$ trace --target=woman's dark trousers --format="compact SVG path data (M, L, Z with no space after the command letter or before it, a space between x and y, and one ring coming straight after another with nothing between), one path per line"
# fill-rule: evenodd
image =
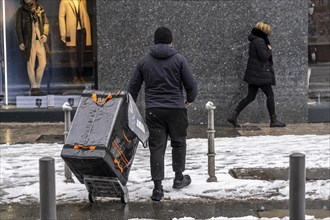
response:
M239 103L235 110L237 113L238 114L249 104L253 101L255 100L259 88L264 92L267 98L267 108L270 116L271 116L275 115L275 111L274 94L271 86L270 85L262 86L249 85L248 88L248 93L246 97L242 100Z

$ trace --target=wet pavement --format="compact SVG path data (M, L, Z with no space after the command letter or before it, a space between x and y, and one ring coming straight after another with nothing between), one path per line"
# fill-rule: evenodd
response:
M11 144L34 143L63 143L64 135L64 123L0 123L0 144ZM270 135L274 136L283 135L309 135L313 134L318 135L330 134L330 123L303 123L299 124L289 124L283 128L270 128L268 124L245 124L240 128L235 128L227 126L215 126L215 137L226 137L249 136L253 136ZM207 125L190 125L188 129L188 138L207 138Z
M122 220L129 219L155 219L166 220L176 218L181 218L188 217L196 219L209 219L213 217L227 217L231 218L235 217L246 216L261 217L266 215L269 217L277 217L278 213L282 214L287 212L289 202L286 200L280 201L258 200L239 200L211 201L208 200L204 201L199 201L153 202L131 202L125 205L118 201L105 202L85 203L57 204L56 210L58 219L72 220L104 219ZM0 219L5 220L10 219L38 219L39 215L39 203L33 204L0 204ZM330 216L329 204L322 201L306 200L306 215L313 214L317 218L322 218Z

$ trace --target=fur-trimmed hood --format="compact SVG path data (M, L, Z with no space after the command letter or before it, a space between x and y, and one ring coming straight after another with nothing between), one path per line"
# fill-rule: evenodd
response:
M24 0L21 0L20 3L24 10L29 11L31 11L31 6L28 5L24 3Z
M35 13L37 14L42 13L45 11L41 4L37 1L36 2L36 9ZM22 7L25 11L31 11L32 7L24 3L24 0L21 0L20 3Z

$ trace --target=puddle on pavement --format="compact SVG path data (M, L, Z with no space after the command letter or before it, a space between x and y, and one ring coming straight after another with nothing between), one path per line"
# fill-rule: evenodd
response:
M242 131L261 131L261 128L257 127L259 126L248 125L244 125L238 128L237 129L237 130Z
M63 143L64 141L64 135L41 135L37 137L36 142L39 143Z

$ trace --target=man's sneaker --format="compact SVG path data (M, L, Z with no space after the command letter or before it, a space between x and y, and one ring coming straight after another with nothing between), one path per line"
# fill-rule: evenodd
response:
M180 189L189 185L190 185L191 181L191 179L189 175L184 175L182 180L180 180L174 179L173 182L173 188Z
M153 189L153 192L151 198L153 201L159 201L164 197L164 193L162 188L160 189Z

